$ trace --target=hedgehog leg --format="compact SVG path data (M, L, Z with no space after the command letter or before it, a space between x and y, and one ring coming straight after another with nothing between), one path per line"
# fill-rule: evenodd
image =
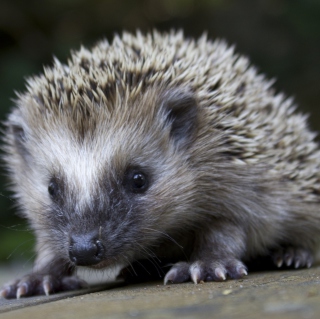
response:
M292 266L295 268L303 268L305 267L310 268L313 262L313 258L312 254L308 249L288 246L288 247L281 248L272 253L272 256L274 264L279 268L283 266L291 267Z
M52 275L46 275L33 273L26 276L19 280L17 280L12 283L4 285L0 291L0 296L8 299L15 298L20 299L21 297L25 297L35 295L48 295L59 292L63 291L74 290L79 289L85 287L86 283L82 280L75 276L71 276L58 278Z
M188 281L192 281L196 284L200 282L213 281L222 281L226 280L228 276L233 279L239 279L246 275L247 275L247 269L245 265L240 261L235 259L230 259L228 260L221 260L217 262L213 261L209 261L199 260L192 263L182 262L175 264L169 271L166 275L164 280L164 284L171 283L179 283Z
M233 279L237 279L241 278L247 274L247 269L245 265L240 261L236 259L223 259L217 262L213 262L207 261L208 262L199 261L196 262L190 265L190 275L191 279L195 284L201 281L223 281L227 279L227 275Z
M3 286L0 291L0 296L7 299L25 297L35 295L47 295L63 291L74 290L82 288L86 286L85 282L76 276L72 276L73 269L60 260L57 260L53 263L52 263L41 271L32 273L10 283Z
M181 262L174 265L165 276L164 283L166 284L170 282L177 283L191 280L195 283L202 281L221 281L226 280L227 276L234 279L241 278L247 274L247 268L242 262L240 257L242 256L245 248L245 237L242 231L235 226L228 223L220 222L215 224L214 229L203 231L196 241L193 254L190 262Z

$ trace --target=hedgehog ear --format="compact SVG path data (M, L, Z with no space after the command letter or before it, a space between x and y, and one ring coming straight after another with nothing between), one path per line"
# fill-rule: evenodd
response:
M16 147L18 152L22 157L26 159L28 152L25 145L26 139L26 135L24 129L19 125L14 124L9 128L12 134L14 139L14 143Z
M163 95L163 108L166 115L166 124L171 125L171 129L170 134L175 143L180 147L183 146L188 146L191 142L196 130L197 124L197 102L194 96L194 94L188 91L176 90L171 91L167 92Z

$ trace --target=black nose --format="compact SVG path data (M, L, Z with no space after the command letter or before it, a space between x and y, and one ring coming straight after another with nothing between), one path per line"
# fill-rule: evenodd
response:
M76 235L74 234L70 236L69 256L71 261L80 266L88 266L97 264L103 260L104 247L101 241L97 238L96 234L86 234Z

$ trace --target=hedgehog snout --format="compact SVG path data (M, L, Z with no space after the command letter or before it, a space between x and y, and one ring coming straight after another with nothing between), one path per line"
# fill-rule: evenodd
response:
M103 259L105 248L101 240L99 240L99 236L98 232L89 232L91 233L79 234L73 234L70 236L69 253L69 258L75 265L80 266L88 266L95 265L102 261Z

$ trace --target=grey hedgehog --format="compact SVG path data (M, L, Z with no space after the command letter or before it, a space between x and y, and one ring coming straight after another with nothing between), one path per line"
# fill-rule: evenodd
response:
M294 113L295 107L292 100L272 90L272 83L250 66L247 58L237 54L223 41L210 41L204 36L196 40L185 38L181 32L143 34L115 36L112 43L103 40L90 51L84 48L72 53L67 65L55 60L52 68L45 68L43 74L29 79L25 93L18 95L15 105L5 124L5 159L16 199L37 237L35 269L32 273L3 287L0 294L7 298L51 293L81 288L84 282L75 275L76 266L87 266L96 269L115 266L128 267L136 261L150 259L158 268L161 260L170 260L174 263L164 277L164 283L219 281L247 276L246 263L261 256L269 256L277 266L310 267L316 255L320 233L320 153L312 132L307 127L305 116Z

